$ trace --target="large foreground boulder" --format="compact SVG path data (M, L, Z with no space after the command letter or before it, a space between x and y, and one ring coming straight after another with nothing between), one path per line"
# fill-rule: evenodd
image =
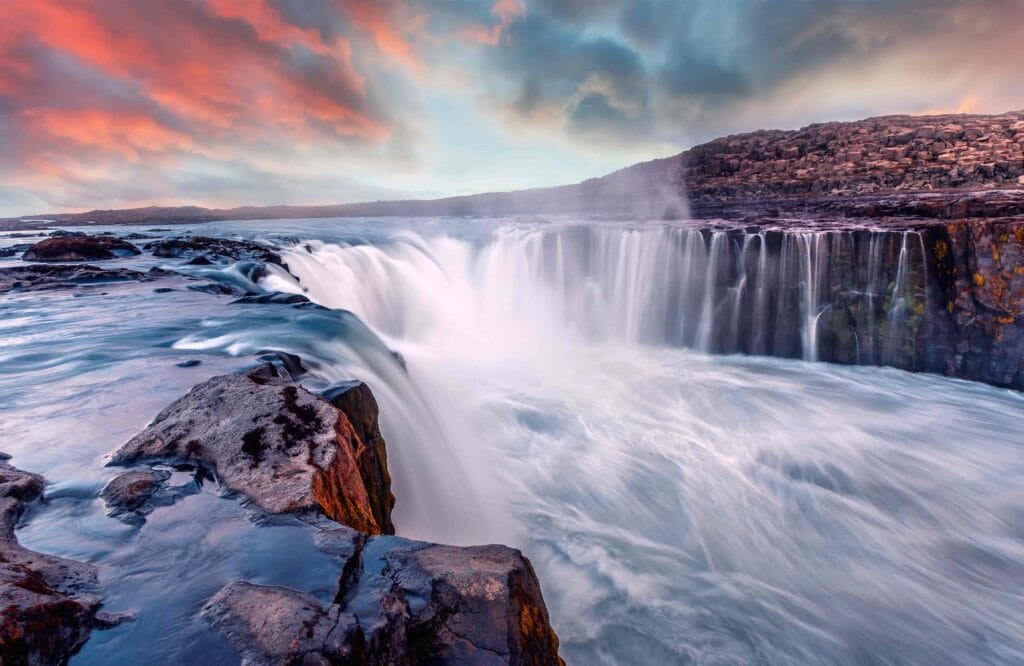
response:
M310 596L285 588L255 585L242 581L228 584L205 606L203 614L241 654L245 664L502 664L525 665L560 664L557 637L550 626L540 588L530 562L520 551L503 546L455 547L417 542L395 537L367 537L347 528L324 530L319 537L323 549L340 557L339 587L333 603L326 607Z
M111 464L126 465L153 461L202 465L212 469L225 488L240 493L266 513L313 517L321 513L335 521L370 534L393 533L390 512L393 503L387 471L374 468L387 462L363 443L345 414L327 401L305 390L277 371L270 363L243 372L215 377L197 386L162 412L144 431L127 442L112 456Z
M140 254L140 250L130 243L114 236L104 235L97 236L83 235L66 235L49 238L29 247L22 256L22 260L47 262L58 261L90 261L111 259Z
M43 479L37 475L16 469L0 459L0 664L7 666L21 664L45 666L64 663L87 638L92 628L102 623L97 617L100 601L96 569L91 565L28 550L18 543L14 530L27 504L42 496Z

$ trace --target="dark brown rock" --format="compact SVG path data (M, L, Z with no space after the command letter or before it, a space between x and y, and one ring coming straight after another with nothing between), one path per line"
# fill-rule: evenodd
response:
M198 486L194 483L187 486L168 489L165 484L171 476L169 471L145 469L126 472L114 478L105 486L100 495L108 509L108 514L128 524L137 525L145 523L145 517L157 507L171 504L182 496L198 491Z
M35 291L75 287L83 285L127 281L148 281L172 275L157 269L146 273L123 268L103 268L87 264L66 265L58 264L31 264L0 269L0 293L15 291Z
M64 235L49 238L29 247L22 256L22 260L43 262L66 261L93 261L140 254L139 250L132 244L113 236L79 236Z
M91 565L28 550L17 542L14 529L27 504L39 498L43 489L43 479L37 475L18 470L5 462L0 462L0 663L45 666L64 663L87 638L95 622L101 599L95 594L98 588L97 572Z
M250 241L200 236L190 236L179 238L163 239L144 245L145 249L152 251L154 256L169 258L190 258L190 263L200 265L229 260L233 261L248 260L281 265L282 261L279 255L266 247Z
M558 656L558 639L551 627L539 586L530 562L519 551L503 546L450 547L392 537L366 537L344 527L323 531L318 539L327 551L340 557L342 566L335 603L325 607L308 595L284 588L260 586L241 581L227 585L205 606L203 614L239 652L247 664L415 664L419 663L544 665L563 663Z
M380 534L383 528L376 520L373 509L381 500L370 498L388 490L367 486L360 473L359 460L365 449L344 413L281 375L269 363L244 372L216 377L194 387L190 392L160 413L148 428L122 446L112 457L111 464L126 465L149 461L201 464L212 468L225 488L242 494L266 513L311 516L321 513L338 522L371 534ZM390 514L386 515L385 526L390 526Z

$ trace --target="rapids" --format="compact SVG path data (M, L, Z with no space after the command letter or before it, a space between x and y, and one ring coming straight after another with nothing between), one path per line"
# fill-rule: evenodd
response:
M776 260L759 232L740 239L678 226L525 221L315 221L206 224L195 231L269 239L283 245L288 270L262 279L263 289L301 292L332 311L228 304L225 298L185 290L154 295L151 285L110 285L82 290L80 299L56 291L0 299L1 444L18 466L47 475L49 506L36 510L18 534L26 546L92 561L101 567L108 609L137 608L140 620L94 636L72 664L163 662L234 663L230 649L195 616L200 606L225 581L243 577L328 594L330 564L312 548L311 531L302 525L253 526L236 503L217 498L214 487L154 514L138 532L105 517L96 493L113 473L101 458L192 384L237 365L260 348L280 348L308 358L310 389L352 376L367 380L379 400L397 501L394 517L399 535L453 543L504 542L522 548L534 562L568 663L827 664L1009 664L1024 661L1024 438L1019 435L1024 399L1018 392L890 368L815 364L821 289L828 281L827 256L843 239L820 231L786 234ZM898 251L896 275L867 271L862 291L882 303L886 324L869 361L895 348L920 271L914 233L878 235L877 256ZM237 270L188 268L213 280L238 281ZM194 357L204 365L183 370L173 363ZM708 352L774 353L796 359ZM161 263L144 255L123 265ZM778 341L784 324L794 335ZM406 372L389 352L400 352Z

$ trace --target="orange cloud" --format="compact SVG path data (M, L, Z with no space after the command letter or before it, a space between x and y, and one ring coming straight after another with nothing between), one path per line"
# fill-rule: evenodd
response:
M135 113L114 113L107 111L80 109L27 109L22 115L27 121L27 127L32 131L44 133L55 139L71 141L80 146L114 153L129 159L138 159L143 152L161 153L172 149L189 150L195 147L195 141L185 133L167 128L146 115Z
M423 73L423 65L418 59L410 42L394 24L396 14L408 19L409 26L414 30L423 24L423 17L414 15L408 7L402 3L395 3L387 5L376 0L349 0L340 4L343 10L356 28L369 34L378 49L393 60L415 74Z
M243 3L221 0L198 4L168 0L139 3L128 0L101 3L84 0L6 0L0 3L0 91L18 98L22 88L41 85L44 68L40 48L69 57L108 76L124 88L138 91L129 114L125 109L104 110L124 100L108 100L92 104L23 94L21 113L29 131L86 145L87 133L96 132L95 143L131 136L150 139L154 150L188 149L192 145L179 139L187 134L215 141L236 137L261 138L268 127L299 140L313 140L327 128L339 135L373 141L385 139L391 130L368 109L364 78L353 68L351 46L340 36L325 42L316 31L292 25L266 0ZM299 63L290 48L300 46L320 59ZM128 117L133 119L119 138L111 128ZM49 81L53 98L60 96L60 81ZM53 105L82 108L58 111L46 108ZM143 147L129 142L129 151Z

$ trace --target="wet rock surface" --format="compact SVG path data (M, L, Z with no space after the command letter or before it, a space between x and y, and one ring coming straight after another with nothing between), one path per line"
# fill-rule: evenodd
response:
M167 483L172 475L168 470L146 470L128 471L112 479L102 490L100 496L104 501L108 509L108 515L131 525L140 525L145 522L145 516L158 507L172 504L183 496L198 492L198 485L192 482L183 486L168 488Z
M265 364L241 373L219 376L200 384L159 414L148 428L121 447L113 456L110 464L125 465L153 461L202 465L211 468L226 489L239 493L267 514L291 514L312 518L318 514L368 533L378 534L390 524L390 514L376 517L372 507L382 505L380 500L370 498L378 493L390 493L390 489L367 485L360 472L360 458L367 453L346 416L334 406L283 377L272 364Z
M28 550L18 543L14 530L27 505L42 496L43 479L37 475L16 469L0 458L0 663L13 665L20 664L45 666L64 663L88 637L92 626L119 621L119 617L98 615L99 603L97 570L91 565Z
M295 380L306 374L307 369L303 364L302 360L298 355L278 350L260 350L254 354L261 362L270 364L274 366L275 370L279 376Z
M15 291L33 291L77 287L83 285L127 281L149 281L171 276L174 273L155 268L145 272L122 268L114 268L100 267L87 264L64 265L58 264L31 264L0 269L0 293Z
M278 292L269 292L267 293L247 293L231 301L232 304L271 304L302 305L306 304L313 305L309 298L301 294Z
M179 238L161 239L145 245L144 250L151 251L154 256L168 258L188 258L193 265L208 265L219 262L247 260L282 265L280 256L268 248L250 241L200 236L191 236Z
M553 632L532 565L519 551L503 546L452 547L413 541L396 537L367 537L347 528L324 529L317 537L322 549L338 557L341 565L335 602L325 607L312 597L286 588L255 585L242 581L229 584L213 597L202 613L241 654L246 663L379 664L441 663L452 664L560 664L557 635Z
M112 464L132 464L149 461L194 465L214 472L225 488L238 492L266 512L308 518L322 513L343 526L320 529L316 538L318 548L338 559L337 592L327 606L302 591L237 581L226 586L209 601L202 613L249 664L398 664L423 663L508 664L560 664L558 646L532 565L519 551L502 546L451 547L394 537L391 513L395 500L391 493L385 442L380 432L378 406L368 386L360 381L336 384L317 397L291 382L303 369L301 358L273 350L260 353L276 361L204 382L162 412L147 429L121 447L112 457ZM104 490L102 495L114 511L142 514L159 494L167 475L142 469L118 476Z
M68 235L52 236L29 247L22 256L23 261L53 262L58 261L87 261L104 260L141 254L140 250L130 243L114 236L108 235L91 236L87 235Z

